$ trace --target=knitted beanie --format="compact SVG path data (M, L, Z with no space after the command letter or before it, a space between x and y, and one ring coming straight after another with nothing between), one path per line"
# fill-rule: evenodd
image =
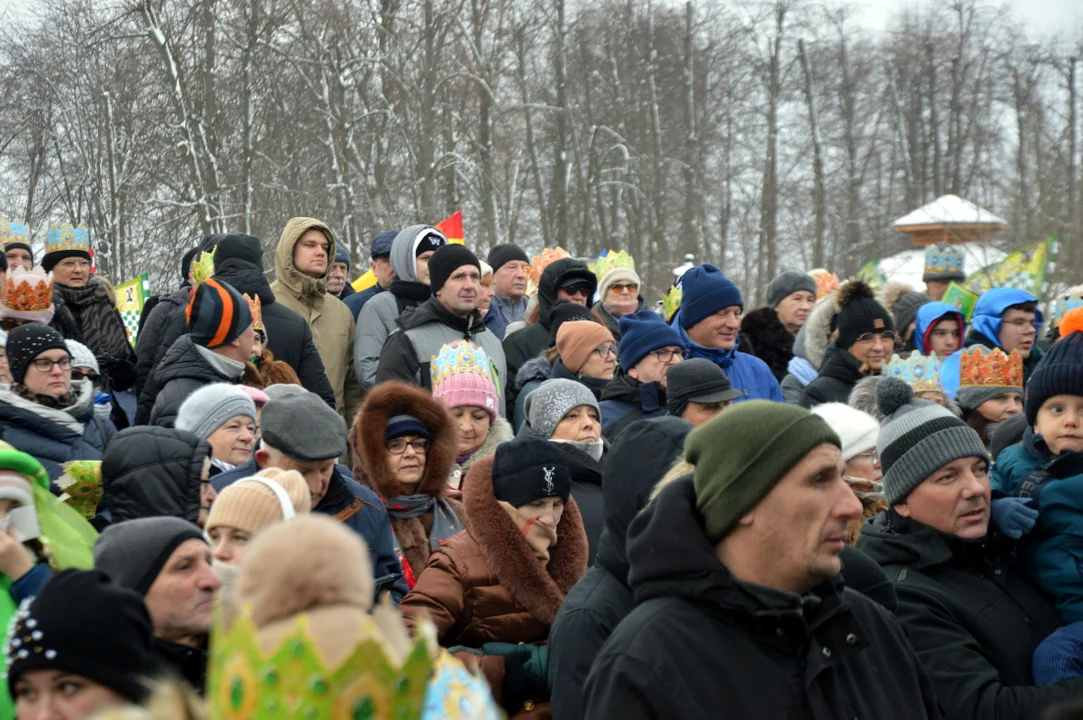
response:
M243 416L250 418L256 424L257 418L255 404L250 396L238 386L225 383L213 383L204 386L189 395L180 406L175 423L175 429L188 431L205 440L234 417Z
M960 382L956 398L963 411L973 411L985 402L1001 394L1013 392L1023 394L1024 376L1022 356L1016 350L1007 356L998 347L992 350L982 345L975 345L963 350L959 359Z
M106 572L115 583L144 595L150 588L174 551L187 540L194 539L206 542L203 534L199 527L181 518L169 516L158 516L127 520L109 526L99 536L95 542L93 550L95 568Z
M407 435L415 435L429 440L433 439L431 433L428 429L417 417L407 414L399 414L390 418L387 423L385 430L385 440L389 441L393 439Z
M895 378L886 377L881 379L877 387L877 404L885 419L877 440L877 449L884 477L885 498L889 506L904 501L913 490L937 470L948 463L961 458L974 457L988 460L987 451L978 433L944 407L927 401L914 399L912 390L906 383Z
M786 473L816 447L824 443L842 446L839 437L822 418L800 407L768 401L752 400L734 406L689 433L685 443L685 460L695 466L694 481L698 509L703 518L707 536L713 545L726 536L735 523L765 497Z
M347 266L347 270L349 270L351 265L350 254L348 250L340 245L336 245L336 250L334 262L335 264L339 263L343 263Z
M812 409L813 413L824 419L827 423L838 435L841 441L843 460L848 462L855 457L875 448L880 428L879 422L869 414L842 403L833 402L819 405Z
M925 304L933 302L932 298L922 292L911 291L903 294L896 300L892 308L895 327L902 334L916 318L918 310Z
M286 519L283 505L269 483L277 484L283 489L294 514L304 514L311 511L311 494L303 476L295 470L283 471L273 468L279 472L271 473L263 471L256 477L241 479L231 484L219 493L212 506L204 528L208 534L215 528L225 526L253 535L268 526Z
M448 242L444 234L434 228L427 228L417 234L414 239L414 244L413 253L415 258L429 251L435 251L447 245Z
M810 275L797 271L787 271L772 279L767 288L767 306L775 309L787 296L800 291L806 291L812 294L815 300L817 289L816 281Z
M872 290L864 281L852 280L841 287L837 293L837 298L840 309L837 324L839 333L836 341L839 348L848 350L856 342L859 337L867 333L879 333L895 330L894 320L884 306L876 300Z
M226 260L235 259L254 265L262 271L264 254L261 240L255 236L244 234L229 234L223 235L213 250L215 267L221 267Z
M558 425L573 408L586 405L599 410L598 402L593 394L585 385L570 379L549 379L540 384L538 388L528 395L525 400L525 412L530 428L539 436L546 439L551 438Z
M591 309L581 305L563 300L557 300L551 307L549 314L550 334L549 347L555 347L560 327L566 322L579 321L595 321Z
M430 371L433 397L441 401L449 408L472 406L483 408L490 413L492 423L497 420L498 392L494 381L491 362L484 350L464 341L443 345L440 351L430 362Z
M192 341L198 345L211 349L233 342L253 324L253 318L248 302L241 293L225 282L214 278L209 278L200 284L193 293L186 310L186 316Z
M86 367L91 369L96 373L100 374L100 369L97 359L92 351L85 345L77 341L65 339L65 344L72 358L72 367Z
M447 244L437 249L429 260L430 287L434 296L439 291L454 272L463 266L470 265L478 269L480 276L480 264L476 255L464 246L457 244Z
M684 274L681 281L683 290L679 314L681 327L686 330L693 327L707 317L727 307L737 306L743 309L743 301L739 288L714 265L709 263L691 269Z
M494 274L505 264L512 261L520 261L529 264L531 259L522 248L513 244L497 244L490 250L486 259L489 265L493 267Z
M6 348L11 376L15 383L22 384L30 363L45 351L57 349L69 352L61 334L49 326L38 323L29 323L12 329L9 333Z
M565 455L556 444L528 435L521 435L512 440L501 444L496 449L492 467L493 491L496 499L518 508L540 499L551 497L559 497L566 502L570 496L572 476L565 460Z
M599 300L604 302L608 292L612 285L619 282L634 283L638 288L642 286L641 280L638 274L631 268L615 268L604 275L600 280L598 288L598 294Z
M1076 330L1061 339L1052 346L1042 358L1026 384L1025 411L1029 425L1033 426L1036 422L1038 411L1046 400L1056 395L1071 395L1083 397L1083 331Z
M578 374L589 359L592 353L600 346L606 344L612 345L615 341L609 329L596 322L582 320L563 323L558 331L556 346L563 364L571 373Z
M684 348L684 343L679 331L665 322L661 316L651 310L641 310L635 313L623 315L619 321L621 337L619 345L619 361L622 372L626 373L650 352L661 348L675 346Z

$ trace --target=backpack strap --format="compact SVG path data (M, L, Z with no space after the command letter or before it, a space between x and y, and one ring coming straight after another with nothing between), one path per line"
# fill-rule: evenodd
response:
M338 512L333 517L336 521L344 522L358 513L361 509L363 504L361 500L355 496L350 504Z

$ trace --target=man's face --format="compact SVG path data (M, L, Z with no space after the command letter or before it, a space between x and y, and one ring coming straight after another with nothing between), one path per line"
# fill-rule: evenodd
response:
M795 335L805 323L815 304L815 294L803 290L792 293L779 302L775 309L780 321L789 333Z
M928 354L934 354L943 359L948 357L959 349L961 342L961 334L958 319L946 317L937 322L929 336L928 349Z
M20 267L26 270L30 270L33 266L33 259L31 253L23 248L13 248L6 251L5 255L9 266L9 271L13 271L16 267Z
M324 277L327 273L330 254L330 240L321 230L311 229L304 232L294 247L293 260L294 264L298 271L310 277L319 279Z
M865 365L872 371L880 371L894 350L896 337L893 331L885 330L883 331L871 332L861 335L848 350L859 362Z
M732 349L736 344L740 327L740 319L742 311L741 306L728 306L708 316L686 331L689 337L698 345L702 347L726 350Z
M491 273L485 275L481 280L478 301L478 308L481 312L483 317L485 317L491 305L491 300L495 293L493 289L493 281L494 277Z
M812 450L783 476L771 491L748 513L740 520L737 528L751 530L750 538L758 548L757 555L771 562L771 586L792 592L802 593L841 572L839 556L846 543L849 522L862 517L862 505L842 476L844 466L840 449L833 444L823 443Z
M415 258L415 271L418 282L426 285L430 285L430 276L428 263L435 251L431 250L422 253Z
M528 264L520 260L513 260L506 263L494 272L493 288L495 293L514 301L520 299L527 291L527 279L526 270Z
M1043 438L1053 454L1058 455L1066 451L1083 452L1083 396L1063 394L1051 397L1044 401L1037 414L1034 431Z
M709 403L701 403L693 401L689 401L680 417L696 427L706 423L732 404L732 401L717 402Z
M175 549L146 594L145 602L154 625L156 636L169 641L193 645L200 644L210 630L217 592L222 583L211 568L212 559L211 550L204 540L188 539Z
M333 294L337 295L342 292L346 284L348 277L348 267L346 263L336 262L332 266L330 276L327 282L327 290Z
M272 451L262 448L256 452L257 463L261 469L275 467L285 470L295 470L303 476L310 491L312 500L310 508L314 510L326 495L335 464L335 458L318 461L302 461L291 458L276 450Z
M667 384L667 371L669 367L682 361L685 356L685 349L680 346L668 346L650 351L626 372L631 377L643 383L658 382L665 388Z
M256 345L256 334L253 321L239 337L231 343L215 348L211 350L239 362L247 362L253 355L253 351Z
M986 460L978 457L969 457L953 461L943 466L929 476L911 492L904 502L895 505L894 509L900 516L913 519L937 530L968 540L980 539L986 535L990 518L991 491Z
M436 293L437 299L451 312L461 317L465 317L477 308L479 294L481 290L481 281L479 269L472 265L463 265L453 271L440 289Z
M64 258L54 266L52 271L56 282L71 287L83 287L87 284L90 273L90 265L89 261L81 257Z
M586 307L587 306L593 291L589 283L583 282L576 282L567 287L562 287L557 290L557 298L563 300Z
M379 286L386 290L390 285L395 276L395 274L390 262L389 256L381 256L371 259L370 265Z
M934 301L941 301L949 285L949 281L934 280L926 282L926 294L930 296Z
M1024 360L1028 358L1034 345L1036 336L1036 312L1013 308L1005 311L1002 317L1002 323L999 338L1000 345L1005 353L1010 353L1017 348Z

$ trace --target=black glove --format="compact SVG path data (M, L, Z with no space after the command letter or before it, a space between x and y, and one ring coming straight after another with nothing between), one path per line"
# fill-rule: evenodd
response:
M102 373L108 379L108 383L99 383L103 389L119 391L125 391L132 387L136 381L137 375L134 363L107 355L97 356L98 363Z
M549 697L548 678L548 646L522 645L514 652L505 656L505 672L503 692L505 708L511 713L517 712L529 701L536 703L547 701Z

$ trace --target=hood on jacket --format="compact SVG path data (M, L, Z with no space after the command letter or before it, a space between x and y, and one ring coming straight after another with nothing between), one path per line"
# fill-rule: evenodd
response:
M831 293L818 302L810 314L808 319L799 332L794 344L794 354L805 359L818 371L822 365L832 333L831 324L832 318L839 313L839 308L835 294Z
M275 272L277 281L286 287L294 296L303 301L315 302L322 299L326 291L326 283L333 261L333 251L337 243L333 233L327 224L317 219L304 217L296 217L289 220L282 232L275 253ZM332 254L328 256L327 270L321 279L312 278L302 273L295 267L293 259L296 244L304 233L313 229L321 230L329 241Z
M638 512L645 507L654 489L671 467L682 456L685 439L694 426L679 418L666 416L637 421L627 427L612 446L603 473L603 486L605 530L600 540L595 562L627 585L629 566L626 546L628 529Z
M999 337L1004 311L1011 306L1031 302L1038 303L1038 298L1026 291L1013 288L994 288L981 295L974 307L971 319L971 330L980 334L999 347ZM1040 336L1043 316L1040 310L1036 310L1036 339Z
M225 282L243 294L253 297L258 296L263 307L275 303L275 297L263 269L247 261L237 258L228 258L216 264L214 278Z
M432 434L432 442L426 454L425 474L413 494L443 495L446 489L449 476L455 465L458 447L458 430L447 408L423 389L398 381L388 381L375 386L370 392L353 422L349 438L354 454L354 474L357 479L366 478L371 488L384 498L405 494L404 489L388 470L389 451L386 446L385 434L388 422L396 415L407 414L417 418Z
M966 327L963 315L953 306L948 303L940 301L935 301L922 306L917 310L915 329L912 337L916 350L923 355L928 354L926 350L926 333L931 329L933 325L946 316L952 316L959 323L960 340L966 335Z
M550 320L549 315L553 305L557 302L557 291L566 282L570 280L579 280L590 285L590 291L587 297L587 308L593 307L594 295L597 288L597 278L584 262L573 258L563 258L550 263L544 270L540 278L537 296L539 302L540 318L544 327L549 328Z
M539 356L529 360L521 366L515 377L515 386L517 390L521 390L528 383L534 381L539 381L543 382L551 377L553 369L553 365L544 356Z
M203 470L211 455L211 445L189 432L155 426L140 426L121 431L107 447L102 460L103 505L111 510L113 523L142 517L159 516L173 516L197 523L201 507L201 481Z
M644 383L620 372L607 384L602 392L600 401L613 400L627 403L639 408L648 414L665 408L666 404L665 389L657 382Z
M424 237L434 234L446 239L443 233L430 225L414 225L401 230L396 236L393 241L389 260L397 279L407 282L418 282L416 268L415 252L418 245Z

